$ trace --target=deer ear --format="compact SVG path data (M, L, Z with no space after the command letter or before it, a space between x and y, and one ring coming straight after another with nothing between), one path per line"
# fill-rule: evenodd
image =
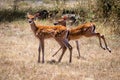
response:
M31 17L32 16L31 13L27 12L26 18L27 17Z
M30 15L28 11L25 17L26 17L26 18Z

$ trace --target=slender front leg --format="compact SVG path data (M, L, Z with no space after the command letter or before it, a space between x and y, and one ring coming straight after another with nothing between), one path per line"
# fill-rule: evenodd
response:
M38 63L40 63L40 58L41 46L41 42L39 42L38 54Z
M44 39L41 39L41 43L42 53L42 63L44 63Z
M79 47L79 42L77 41L75 41L76 43L78 54L79 55L78 58L80 58L81 57Z

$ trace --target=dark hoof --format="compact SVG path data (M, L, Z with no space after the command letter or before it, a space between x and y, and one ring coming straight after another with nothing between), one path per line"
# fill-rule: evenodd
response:
M77 59L80 59L81 57L82 56L77 56Z
M106 50L106 48L102 48L105 50Z
M111 53L111 49L109 48L106 49Z
M108 51L111 53L111 50Z

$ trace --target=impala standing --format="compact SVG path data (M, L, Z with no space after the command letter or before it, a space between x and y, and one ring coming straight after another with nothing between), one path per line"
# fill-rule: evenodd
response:
M28 13L27 16L28 20L32 30L33 31L35 36L38 38L40 43L39 42L38 54L39 52L38 58L38 62L40 62L40 53L42 48L42 63L44 63L44 39L53 38L57 41L62 48L62 54L59 59L58 62L60 62L67 48L69 48L70 53L70 57L69 62L73 61L72 60L72 46L69 44L67 39L66 36L68 32L66 28L67 27L61 26L43 26L39 24L39 25L34 22L34 21L36 17L36 15L32 15ZM38 33L37 35L35 34Z

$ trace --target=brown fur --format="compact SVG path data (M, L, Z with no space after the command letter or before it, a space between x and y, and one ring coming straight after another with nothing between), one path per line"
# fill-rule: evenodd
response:
M67 27L61 26L45 26L39 25L34 22L35 17L36 18L35 14L34 16L29 14L27 14L28 20L31 26L31 28L35 35L39 40L40 41L38 51L39 55L38 56L38 62L40 62L40 53L42 48L42 63L44 63L44 39L50 38L54 38L62 48L63 52L62 50L62 55L60 57L58 62L60 62L67 48L69 49L70 53L70 57L69 62L72 62L72 46L69 44L67 39L66 38L66 33L68 33L67 29L65 28Z
M67 38L69 39L67 40L76 40L75 42L76 42L78 52L79 56L80 59L79 43L77 40L75 39L78 39L83 36L90 37L95 36L99 38L100 46L101 48L105 50L106 48L110 53L111 51L108 47L106 41L103 34L102 36L100 33L96 33L95 30L95 24L90 22L88 22L83 24L82 24L74 28L69 29L69 33ZM63 23L60 23L62 22L66 23L66 20L63 19L63 21L61 20L61 22L58 21L57 20L56 25L63 25ZM105 48L102 46L101 39L104 41L105 47ZM55 56L61 48L59 48L59 50L54 54L52 55Z
M51 35L57 36L55 35L63 36L59 34L62 34L67 31L67 28L64 26L59 25L53 26L45 26L38 24L36 24L37 29L38 27L37 31L35 31L36 36L40 33L41 33L45 35L43 36L48 36L48 39ZM28 15L29 18L33 18L37 15L34 16L32 15ZM46 37L46 38L47 38L47 37Z
M80 25L77 27L69 29L69 33L70 31L69 35L69 39L72 40L78 39L82 36L85 36L83 35L85 31L85 29L86 31L88 27L89 28L93 26L94 24L89 22L81 25Z
M58 34L60 38L61 37L64 35L59 35L62 34L68 30L63 26L59 25L55 26L43 26L39 25L38 27L37 25L38 29L36 32L36 36L37 35L42 32L43 33L50 35L48 34L50 34L54 36L58 36Z

